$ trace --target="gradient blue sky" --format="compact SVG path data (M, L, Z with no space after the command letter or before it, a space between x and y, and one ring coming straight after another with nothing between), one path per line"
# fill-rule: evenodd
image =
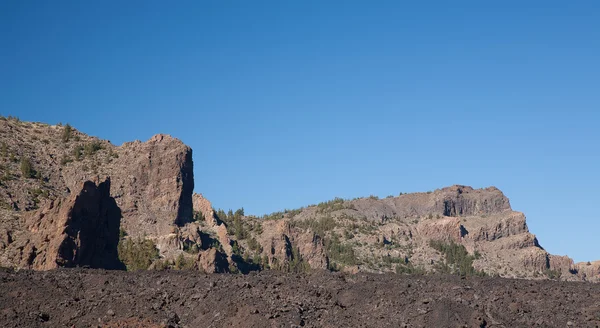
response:
M426 191L458 183L476 187L497 186L510 198L513 208L527 214L529 226L546 249L555 254L568 254L578 261L600 259L599 217L600 175L600 2L592 1L402 1L42 1L0 1L0 114L49 123L68 122L81 130L118 144L135 139L145 140L160 131L178 137L194 149L196 190L209 198L217 208L246 208L246 213L259 214L306 205L336 197L385 196L401 192Z

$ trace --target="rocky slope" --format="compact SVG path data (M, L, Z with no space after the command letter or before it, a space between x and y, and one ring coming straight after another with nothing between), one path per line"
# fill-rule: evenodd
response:
M376 274L360 273L356 275L318 271L307 274L283 274L274 270L246 275L213 274L209 275L196 272L156 271L129 272L75 269L38 272L25 270L14 272L0 269L0 326L5 327L277 327L598 327L600 323L600 285L571 282L518 280L514 279L469 277L465 279L454 276L401 276L393 274Z
M125 268L193 268L208 272L247 272L266 269L300 272L317 269L342 270L352 272L397 272L401 273L446 272L498 275L504 277L598 281L600 276L600 262L574 264L570 258L552 255L545 251L529 231L523 214L512 210L508 198L497 188L475 189L465 186L454 186L425 193L404 194L383 199L371 197L348 200L337 199L295 210L289 210L260 217L246 215L242 210L226 212L214 209L209 201L198 194L194 194L194 175L191 149L180 141L167 135L156 135L146 142L135 141L116 146L107 141L88 136L68 126L43 124L0 118L0 265L9 267L47 269L65 266L88 266L96 268Z
M192 193L194 188L192 150L177 139L164 135L156 135L146 142L130 142L118 147L107 141L88 136L68 126L49 125L2 118L0 122L0 245L0 265L44 269L67 265L96 265L88 262L55 260L61 251L51 246L67 235L82 245L93 244L96 248L105 242L102 230L110 229L110 251L119 238L120 230L131 238L146 238L152 240L163 255L172 256L180 250L184 239L199 239L199 231L187 226L192 224ZM82 220L85 229L86 221L98 219L104 220L94 224L89 233L78 230ZM99 195L83 201L95 187ZM42 262L30 259L47 258ZM99 240L87 242L88 237ZM113 204L114 209L108 208L108 203ZM116 238L113 225L116 221Z
M575 264L569 257L551 255L541 247L535 236L529 232L524 215L511 209L508 198L497 188L475 189L465 186L453 186L431 192L408 194L380 199L373 197L350 200L337 199L297 210L290 210L266 216L262 218L246 217L242 220L250 225L263 224L263 231L282 231L283 236L299 236L312 234L313 239L307 238L298 243L301 258L310 259L310 267L317 268L327 267L349 271L384 272L388 271L407 272L447 272L448 257L433 244L455 245L455 251L466 250L468 254L465 259L475 270L503 277L540 279L559 278L566 280L598 281L598 262ZM283 240L287 238L263 238L267 235L263 232L254 237L260 244L264 255L269 253L274 240ZM315 266L315 256L322 258ZM287 227L274 230L273 225ZM243 245L249 244L244 240L239 242Z

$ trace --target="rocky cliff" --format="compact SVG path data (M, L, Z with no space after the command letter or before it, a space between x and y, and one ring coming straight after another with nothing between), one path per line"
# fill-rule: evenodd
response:
M199 230L187 225L193 225L192 195L194 186L192 150L179 140L166 135L156 135L146 142L134 141L116 147L108 141L88 136L68 126L34 123L2 118L0 125L0 235L4 237L0 245L0 265L46 269L58 266L85 265L112 268L116 265L98 255L110 244L111 256L119 240L119 231L130 238L152 239L162 256L175 257L181 253L186 240L200 240ZM88 246L86 234L98 234L95 241ZM103 181L94 190L92 181ZM104 234L106 229L110 230L110 236ZM70 254L67 249L78 250ZM114 204L109 211L108 203Z
M26 122L0 117L0 265L44 270L58 267L83 266L110 268L198 269L208 272L248 272L254 270L273 269L296 272L317 269L376 272L446 272L467 266L476 272L509 277L540 279L550 278L597 281L600 275L598 262L574 263L569 257L551 255L543 249L535 236L529 232L524 214L512 210L508 198L497 188L478 189L457 185L425 193L402 194L384 199L369 197L350 200L336 199L318 204L258 217L244 214L243 209L227 212L214 209L210 201L199 194L193 194L194 184L192 150L177 139L159 134L145 142L135 141L116 146L107 141L88 136L68 126Z

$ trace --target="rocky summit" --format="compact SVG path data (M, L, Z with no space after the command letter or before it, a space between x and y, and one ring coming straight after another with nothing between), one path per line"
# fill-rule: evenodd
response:
M525 215L512 209L508 198L497 188L476 189L458 185L427 192L395 195L382 199L373 196L353 199L335 199L297 209L287 210L258 217L246 214L243 209L225 211L213 208L209 200L194 192L194 174L191 148L172 136L158 134L145 142L135 141L116 146L108 141L89 136L68 125L51 125L1 117L0 122L0 266L19 269L49 270L64 267L86 267L102 269L152 270L187 269L213 273L244 273L267 270L301 273L318 270L341 271L348 273L380 273L417 274L438 273L535 279L556 279L578 281L598 281L600 277L600 262L575 263L568 257L549 254L527 227Z

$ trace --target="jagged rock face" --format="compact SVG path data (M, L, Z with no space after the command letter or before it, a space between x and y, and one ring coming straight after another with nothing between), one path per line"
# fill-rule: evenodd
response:
M578 274L585 278L586 280L596 282L600 282L600 261L594 261L592 262L583 262L575 264L575 267L578 272Z
M213 248L208 249L208 250L200 252L198 256L198 262L199 268L206 273L225 273L229 271L229 264L227 260L225 255Z
M269 260L270 267L285 267L290 261L294 260L294 248L297 250L301 260L306 262L313 269L327 269L329 262L324 247L323 241L321 237L317 236L312 232L290 227L290 220L279 220L275 221L265 221L262 225L263 233L257 238L263 249L262 256L266 256Z
M161 254L170 254L180 249L182 243L178 231L191 230L184 227L192 220L192 195L194 186L192 150L177 139L161 134L155 136L146 142L134 141L118 147L107 141L88 136L74 129L64 138L67 127L0 119L0 176L6 177L0 180L0 265L21 266L17 258L26 257L28 253L34 253L30 246L23 246L30 237L26 231L24 220L36 209L63 202L70 197L78 194L82 182L107 177L111 179L111 195L122 212L121 226L132 238L143 237L153 239L159 245ZM24 176L19 168L20 161L27 159L32 167L31 177Z
M447 241L460 242L461 240L463 229L460 223L460 218L449 218L445 218L433 221L425 221L418 225L416 230L418 235L422 238L443 241Z
M575 264L573 260L567 256L548 255L548 269L553 270L563 273L567 274L568 273L572 273L576 272Z
M94 268L119 269L123 267L118 258L117 250L121 213L114 199L110 195L110 180L108 179L98 185L90 181L85 182L78 193L74 194L62 201L53 201L43 208L30 215L28 219L28 229L31 234L27 247L26 257L22 259L24 266L40 270L45 270L60 267L87 266Z
M464 186L453 186L434 191L430 193L423 193L405 194L398 197L388 198L382 200L367 198L357 200L352 202L354 208L362 213L369 219L375 220L395 218L422 217L430 215L450 216L454 217L465 216L483 215L502 212L510 209L510 204L508 199L496 188L492 187L484 189L474 190L473 188Z
M522 213L517 212L513 212L500 216L477 218L470 220L467 226L469 236L475 241L493 241L505 237L529 232L526 224L525 217Z
M190 221L193 215L192 210L192 196L194 185L193 171L192 150L177 139L164 135L157 135L144 143L138 142L124 143L118 150L119 157L112 162L105 174L110 176L113 181L113 194L123 213L123 227L131 236L161 236L171 233L174 225L181 226Z
M198 194L194 193L192 196L193 210L198 211L204 216L205 220L209 225L213 225L218 224L216 216L211 203L208 199L204 198L202 194Z
M231 243L231 239L227 232L227 228L224 223L219 220L215 213L209 200L205 198L200 194L193 194L193 211L199 211L204 217L209 230L215 234L225 253L230 260L233 253Z

